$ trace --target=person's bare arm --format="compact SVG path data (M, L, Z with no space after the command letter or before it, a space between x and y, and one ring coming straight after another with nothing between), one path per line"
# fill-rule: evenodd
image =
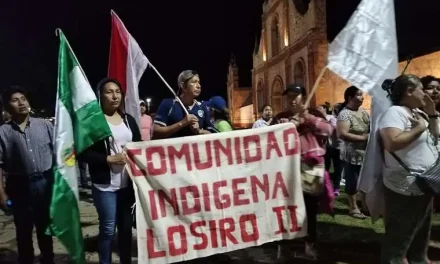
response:
M412 121L413 125L410 131L403 131L398 128L388 127L390 128L381 128L380 133L385 149L389 152L395 152L404 148L411 144L415 140L422 135L422 133L427 129L424 119L420 117Z
M347 121L338 120L336 125L337 132L337 136L341 139L345 141L352 142L364 142L368 140L368 134L361 135L357 135L349 132L350 127L350 123Z
M166 138L182 129L184 127L182 123L184 123L181 121L179 122L174 124L170 126L163 126L156 124L154 124L154 131L153 133L155 138L163 139Z
M190 114L185 116L182 120L172 125L168 126L163 126L156 124L154 124L154 135L156 138L160 138L162 139L167 138L171 135L177 132L183 128L186 127L192 123L196 122L198 121L197 117L192 114Z
M434 137L437 141L435 142L437 145L439 135L440 134L439 129L437 113L436 108L436 104L430 96L426 95L424 99L426 105L425 105L424 109L425 113L422 113L428 120L429 123L428 128L430 132Z

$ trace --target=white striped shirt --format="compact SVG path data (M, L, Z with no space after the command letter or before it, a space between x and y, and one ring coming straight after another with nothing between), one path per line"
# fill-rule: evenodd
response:
M271 119L268 121L266 121L262 118L258 119L253 125L252 128L258 128L265 127L270 125Z

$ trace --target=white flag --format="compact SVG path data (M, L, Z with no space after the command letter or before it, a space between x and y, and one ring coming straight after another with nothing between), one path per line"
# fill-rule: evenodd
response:
M381 115L390 107L391 103L381 85L385 79L395 79L398 75L398 60L397 41L395 21L394 0L362 0L345 27L330 45L328 60L328 68L363 91L369 93L373 100L371 118L372 122L370 136L359 182L359 189L367 194L367 205L373 219L377 219L382 212L382 158L377 127Z

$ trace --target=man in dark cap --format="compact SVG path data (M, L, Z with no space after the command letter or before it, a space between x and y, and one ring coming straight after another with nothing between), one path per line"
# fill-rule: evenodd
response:
M324 169L324 156L326 152L325 141L332 132L333 128L322 113L316 110L316 115L309 112L304 104L307 94L305 87L299 84L289 84L286 88L282 95L287 97L287 102L290 104L286 110L276 115L273 119L271 124L277 124L291 122L296 125L299 136L299 140L301 148L301 168L314 168L313 171L320 171L319 175L311 175L322 183L320 188L305 188L309 186L303 184L303 192L307 218L307 229L308 235L306 239L305 253L296 254L299 257L316 260L318 255L315 245L317 238L317 222L318 206L320 203L324 210L331 213L334 196L333 190L328 190L324 188L324 182L330 182L329 176ZM278 252L281 253L281 245ZM301 169L303 175L303 169Z

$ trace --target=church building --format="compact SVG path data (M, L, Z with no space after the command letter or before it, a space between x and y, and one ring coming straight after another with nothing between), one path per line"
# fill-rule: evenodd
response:
M310 91L320 72L326 64L328 47L326 20L326 0L266 0L263 4L262 27L260 40L253 54L252 87L239 87L238 67L233 57L229 66L227 89L231 120L235 128L249 128L259 116L259 110L264 104L271 104L276 114L286 108L287 104L282 95L286 85L292 83L301 83ZM350 84L333 73L327 70L319 85L317 92L311 102L311 106L316 106L328 102L332 104L343 101L343 93ZM440 51L413 59L406 72L420 76L431 75L440 77ZM368 110L370 109L370 99L367 95L363 107ZM398 65L402 71L406 64L406 60Z

